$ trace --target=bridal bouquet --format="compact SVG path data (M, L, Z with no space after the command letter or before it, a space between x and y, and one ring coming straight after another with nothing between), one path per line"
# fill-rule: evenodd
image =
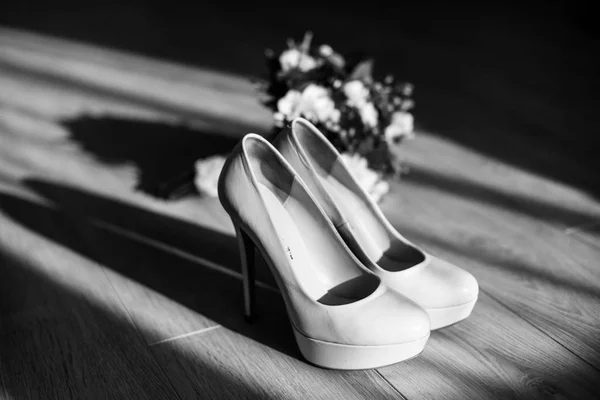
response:
M396 81L390 74L382 80L375 79L372 74L373 60L362 57L341 55L327 45L313 46L311 33L307 33L299 44L290 39L282 52L267 51L268 79L259 86L265 96L264 102L273 112L275 123L275 135L297 117L306 118L321 130L342 155L342 159L358 182L376 202L389 190L388 178L401 172L402 168L398 154L398 143L405 139L413 137L413 116L410 111L414 104L412 98L413 86L409 83ZM194 187L201 193L211 196L217 196L216 182L225 159L223 154L196 161L193 174ZM168 184L163 191L169 193L173 191Z
M357 179L377 200L387 189L385 178L401 171L401 165L397 153L397 144L404 139L413 137L413 116L410 112L414 104L411 98L413 87L410 83L398 82L390 74L380 82L372 76L373 60L356 57L344 57L327 45L312 46L312 34L307 33L299 44L289 39L287 48L278 54L271 50L267 50L268 80L261 88L266 95L264 104L273 110L276 131L282 129L298 116L305 118L318 127L340 152Z

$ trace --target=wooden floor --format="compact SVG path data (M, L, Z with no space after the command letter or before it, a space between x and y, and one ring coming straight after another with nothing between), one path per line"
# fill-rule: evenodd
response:
M260 263L257 321L248 325L241 316L241 283L233 227L216 199L190 196L177 201L162 201L151 195L153 185L184 170L195 158L228 151L244 132L267 133L272 118L256 101L253 85L244 77L193 68L13 30L0 29L0 399L150 398L154 399L241 398L280 399L385 399L598 398L600 383L600 202L584 191L526 171L424 131L402 148L410 174L394 184L381 207L398 230L430 251L471 271L480 282L481 296L470 319L433 333L424 352L415 359L376 370L343 372L320 369L304 362L297 349L282 301L266 268Z

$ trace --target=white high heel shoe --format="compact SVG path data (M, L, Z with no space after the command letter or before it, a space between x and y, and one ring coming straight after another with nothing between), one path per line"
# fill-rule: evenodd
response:
M404 296L388 288L354 256L299 177L288 163L270 143L258 135L248 134L238 144L227 159L219 178L219 199L231 218L238 235L244 279L245 311L247 317L251 317L253 304L254 246L259 249L273 274L283 297L299 348L306 360L323 367L337 369L367 369L392 364L415 356L423 350L429 336L429 317L423 309Z
M369 197L352 176L340 157L339 153L316 127L302 117L293 121L291 129L286 129L275 138L274 144L297 172L314 195L354 254L388 286L406 296L428 311L432 330L455 323L469 316L478 298L478 283L470 273L445 261L430 255L402 236L389 222L379 208Z

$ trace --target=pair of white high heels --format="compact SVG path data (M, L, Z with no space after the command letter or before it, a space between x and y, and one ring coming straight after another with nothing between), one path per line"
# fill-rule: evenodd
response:
M399 234L351 175L337 151L318 129L305 119L296 118L290 128L277 135L272 144L257 134L248 134L238 144L227 159L220 176L218 188L220 201L230 216L236 229L241 255L246 316L252 316L254 285L254 248L258 248L271 270L282 294L298 345L304 357L310 362L323 367L337 369L366 369L392 364L418 355L424 348L431 331L457 322L469 316L478 297L478 283L472 275L456 266L428 254Z

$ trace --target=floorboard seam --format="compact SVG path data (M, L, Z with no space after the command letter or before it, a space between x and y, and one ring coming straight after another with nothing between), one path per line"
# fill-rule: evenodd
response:
M149 344L149 346L154 346L186 338L193 336L200 335L218 328L221 328L222 326L218 324L213 326L194 331L183 334L178 335L168 338L157 341Z
M600 372L600 368L596 367L585 359L580 356L572 350L556 339L551 335L518 313L510 307L496 297L490 294L488 291L481 289L481 291L512 313L543 334L549 338L563 348L588 365L596 371Z
M392 389L395 392L399 395L401 399L406 400L408 400L409 399L405 396L386 378L385 377L378 369L375 369L375 373L389 385Z
M138 325L131 315L129 311L118 292L114 286L104 266L101 266L103 272L110 286L117 297L127 316L133 325L135 331L140 341L145 344L147 343ZM152 351L148 351L150 355L161 372L169 384L175 394L179 400L183 400L180 395L175 386L172 382L165 370Z
M121 228L97 219L92 219L93 224L101 228L126 237L133 240L152 246L166 252L196 263L200 264L205 267L233 277L240 280L244 278L241 273L234 271L220 264L186 252L173 246L165 244L145 236ZM263 288L272 292L279 293L279 290L271 285L258 280L255 281L256 286Z

